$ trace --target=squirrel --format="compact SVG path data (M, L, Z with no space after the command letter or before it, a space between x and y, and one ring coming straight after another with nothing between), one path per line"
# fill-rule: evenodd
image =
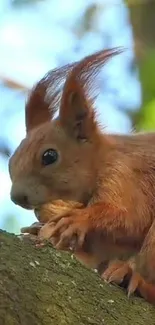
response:
M96 268L104 280L121 284L126 277L128 280L127 295L137 292L150 303L155 304L155 153L154 149L155 139L155 133L137 133L126 135L106 134L97 120L94 105L96 94L96 77L100 70L109 59L123 52L123 48L112 48L114 49L103 50L88 56L78 62L50 71L34 86L28 98L25 109L26 136L15 151L9 161L9 171L12 182L11 195L12 201L26 209L38 209L39 221L45 223L41 228L38 235L40 239L49 238L57 249L72 250L77 258L90 267ZM60 205L60 214L55 203L52 207L56 212L44 217L47 204L58 201ZM61 213L60 199L64 202L71 201L80 203L73 204ZM54 115L59 112L57 119ZM107 108L103 106L103 112Z

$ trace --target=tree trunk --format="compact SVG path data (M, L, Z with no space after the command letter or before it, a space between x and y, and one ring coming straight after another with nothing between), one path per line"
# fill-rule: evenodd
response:
M36 248L33 243L28 240L1 231L0 236L0 325L88 325L92 324L97 325L130 325L143 325L147 323L150 325L155 325L155 308L147 303L141 298L133 297L129 300L123 290L115 286L104 283L96 273L87 269L78 262L67 253L61 253L55 250L50 246L40 248Z

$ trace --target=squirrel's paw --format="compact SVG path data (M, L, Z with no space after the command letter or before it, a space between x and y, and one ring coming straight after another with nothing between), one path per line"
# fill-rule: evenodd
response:
M32 240L36 245L37 246L41 247L44 246L44 243L38 241L38 234L43 225L43 224L39 222L36 222L31 225L26 227L21 228L21 234L19 235L21 239L22 238L27 239L25 238Z
M128 297L129 297L134 293L138 294L139 295L149 302L155 304L155 285L152 284L147 282L140 274L134 270L135 266L134 261L129 260L125 262L121 261L117 260L119 261L115 261L111 262L107 269L105 271L100 277L109 283L123 284L122 283L126 277L127 287L126 284Z
M62 217L61 216L58 220L58 217L53 220L58 222L56 224L52 221L43 226L39 232L39 235L38 235L40 239L48 239L52 240L52 238L55 238L55 242L54 246L58 249L76 250L80 248L83 244L86 235L88 231L88 227L89 223L87 221L87 216L88 218L87 212L83 211L85 210L80 210L76 209L71 211Z
M128 292L128 297L132 296L130 295L136 292L147 301L155 305L155 285L152 284L148 282L141 276L139 272L134 271L130 280L129 285L127 290Z
M27 235L28 234L36 236L38 235L40 229L42 228L43 224L39 222L35 222L31 225L26 227L21 228L21 232L23 235Z
M43 205L37 209L35 209L35 214L38 220L44 223L48 222L49 221L57 221L70 211L74 209L79 209L83 207L83 204L82 204L78 202L70 201L56 200L49 203L47 203Z
M119 260L111 262L107 268L101 276L101 278L108 282L109 283L114 282L112 283L120 284L122 283L125 277L131 277L132 271L128 262L120 261Z

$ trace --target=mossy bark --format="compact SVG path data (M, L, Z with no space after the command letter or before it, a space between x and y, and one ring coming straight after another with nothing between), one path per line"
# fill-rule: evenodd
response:
M129 300L124 291L116 286L105 284L95 272L87 269L68 254L59 252L50 247L36 248L33 243L28 240L24 240L14 235L8 234L4 232L0 232L0 325L88 325L92 324L97 325L130 325L142 325L147 323L150 325L155 325L155 308L150 305L141 299L133 297Z

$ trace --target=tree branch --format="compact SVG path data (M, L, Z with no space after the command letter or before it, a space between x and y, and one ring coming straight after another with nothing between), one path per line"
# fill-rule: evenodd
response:
M89 270L84 267L67 253L60 253L49 246L37 249L29 239L23 239L0 230L0 324L7 325L88 325L92 324L97 325L122 325L143 325L147 323L150 325L155 325L155 309L140 298L134 298L128 299L123 290L115 286L109 285L104 283L95 272Z

